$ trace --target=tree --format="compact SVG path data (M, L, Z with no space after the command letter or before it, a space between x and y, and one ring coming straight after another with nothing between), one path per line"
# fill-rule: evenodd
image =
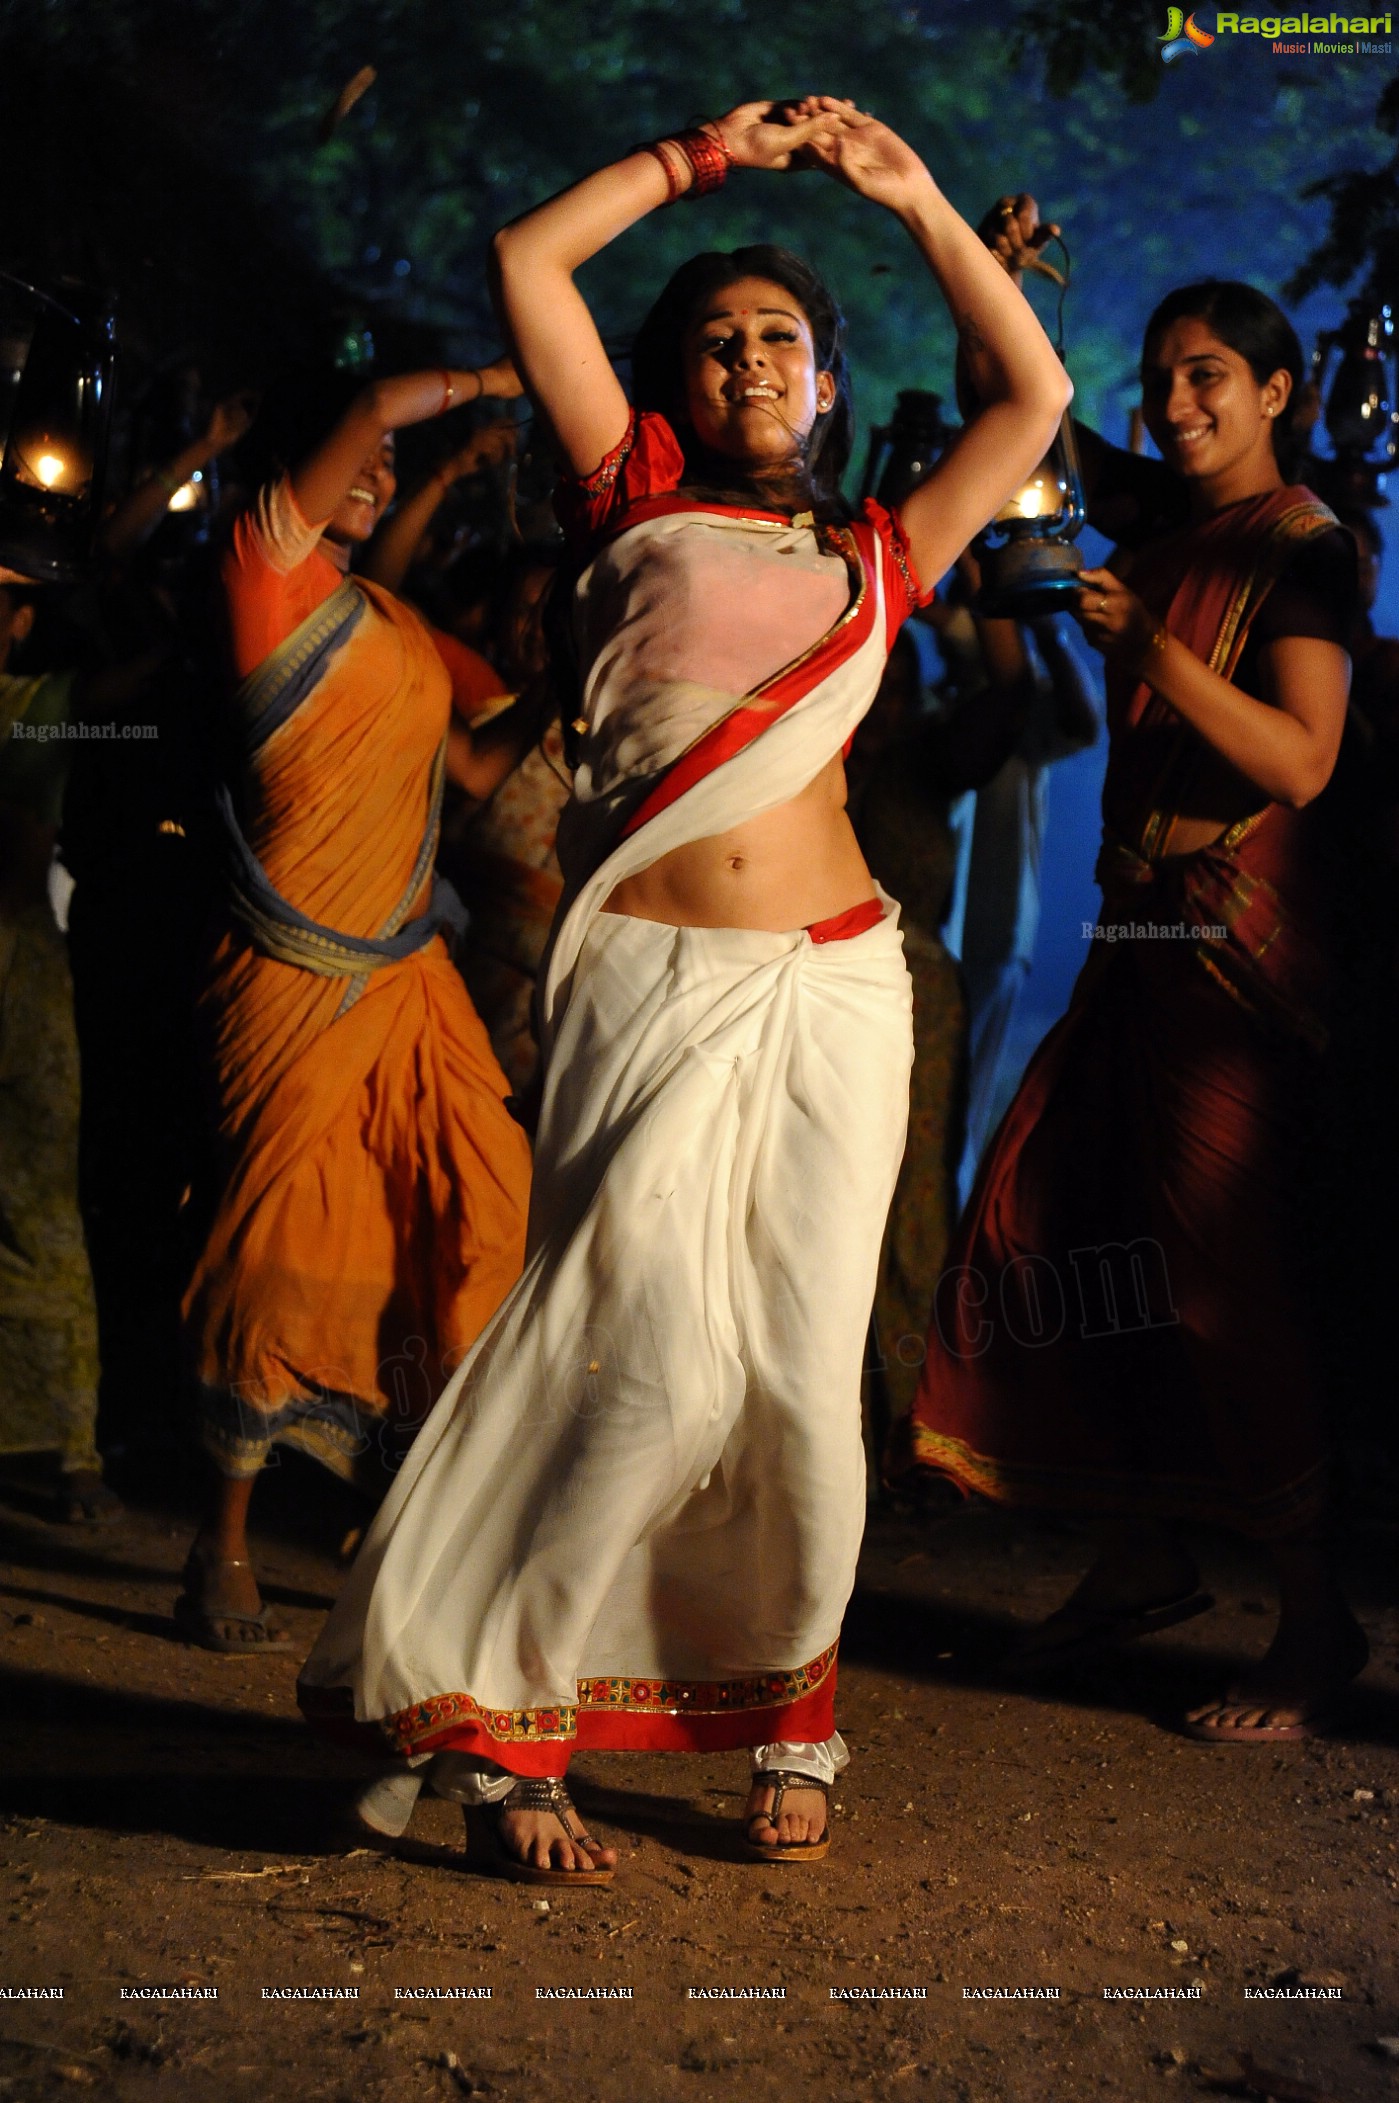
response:
M1306 261L1323 229L1324 203L1294 201L1303 183L1330 179L1367 124L1374 88L1360 66L1293 67L1265 52L1229 51L1162 67L1156 0L1123 0L1106 29L1095 0L811 0L780 12L747 0L593 0L514 0L502 8L426 7L417 0L84 0L0 0L0 74L38 106L53 106L52 78L80 65L114 96L139 93L215 178L250 191L309 265L386 316L434 330L451 355L479 356L494 343L482 264L492 228L606 156L755 91L829 86L873 108L916 142L957 205L975 218L1000 191L1030 186L1065 227L1076 269L1067 311L1070 363L1085 412L1121 429L1146 311L1171 284L1211 271L1247 277L1271 290ZM952 331L912 249L893 222L821 179L739 176L717 197L657 214L589 265L587 285L610 341L624 343L669 269L695 248L776 237L810 253L849 312L859 402L866 416L883 417L898 385L951 389ZM149 220L151 181L135 178L153 143L144 135L92 174L137 221ZM345 81L367 63L377 80L327 141L322 122ZM22 167L11 165L8 234L43 202ZM235 274L221 228L206 267Z

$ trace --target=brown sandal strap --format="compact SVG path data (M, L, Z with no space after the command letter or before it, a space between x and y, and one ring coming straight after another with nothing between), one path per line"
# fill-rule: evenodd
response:
M773 1787L773 1801L768 1810L751 1812L745 1822L745 1832L751 1844L753 1823L760 1821L771 1825L775 1831L784 1798L789 1788L807 1788L819 1790L825 1801L829 1802L829 1787L817 1778L793 1770L772 1769L756 1771L752 1777L752 1784ZM795 1843L795 1845L808 1845L812 1843Z
M556 1816L566 1835L573 1844L590 1849L598 1847L579 1827L576 1818L576 1810L562 1777L521 1777L506 1796L498 1801L498 1810L551 1812Z

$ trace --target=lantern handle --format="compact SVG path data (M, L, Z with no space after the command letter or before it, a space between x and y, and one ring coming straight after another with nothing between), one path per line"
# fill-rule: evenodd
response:
M1056 232L1047 238L1043 246L1057 245L1064 261L1062 270L1044 260L1042 249L1026 262L1025 268L1047 277L1058 287L1058 297L1056 310L1054 348L1062 362L1064 355L1064 303L1071 281L1072 264L1069 251L1061 233Z
M0 268L0 280L22 291L53 310L73 325L80 328L85 326L82 319L50 294L7 270Z

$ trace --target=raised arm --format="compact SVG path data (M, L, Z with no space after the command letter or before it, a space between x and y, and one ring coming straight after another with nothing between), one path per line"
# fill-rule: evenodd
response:
M590 474L625 435L629 406L573 275L586 261L650 212L685 193L694 183L691 163L674 141L661 141L658 150L640 149L603 168L501 230L493 242L494 287L500 316L528 394L573 472ZM825 110L782 122L777 104L755 102L739 106L707 129L734 166L780 170L802 164L809 149L837 128Z
M512 399L521 393L520 383L508 355L479 368L426 370L372 381L354 398L348 409L315 452L294 467L292 488L305 519L318 524L332 517L352 487L365 462L396 428L421 422L481 398Z
M169 510L172 499L194 474L234 445L250 427L255 409L255 397L243 391L215 405L205 431L136 486L106 519L101 528L100 539L104 553L120 561L131 554L149 538Z
M514 424L499 419L480 428L409 497L400 501L380 526L359 565L360 574L396 593L401 589L420 542L451 489L464 478L513 456L518 436Z
M1072 394L1066 373L1038 321L1011 277L942 194L919 156L889 128L852 107L820 98L796 106L805 114L818 107L842 112L838 130L812 148L832 174L861 195L893 211L926 261L957 326L959 340L981 408L952 450L898 510L920 574L930 588L1045 454Z

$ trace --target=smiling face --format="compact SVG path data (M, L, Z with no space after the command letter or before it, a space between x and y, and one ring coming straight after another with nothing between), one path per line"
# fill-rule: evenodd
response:
M1208 510L1282 485L1273 445L1274 423L1288 402L1292 382L1287 371L1279 370L1260 383L1244 356L1221 341L1203 319L1184 316L1168 325L1148 347L1142 366L1143 414L1146 427L1168 465L1188 480L1204 508Z
M686 329L682 349L686 404L695 435L708 450L756 469L800 465L815 420L833 406L837 391L832 373L819 369L810 321L793 295L773 280L744 276L705 300Z
M357 472L354 481L325 529L325 538L343 545L353 545L367 541L393 498L396 487L394 437L389 432L366 458Z

